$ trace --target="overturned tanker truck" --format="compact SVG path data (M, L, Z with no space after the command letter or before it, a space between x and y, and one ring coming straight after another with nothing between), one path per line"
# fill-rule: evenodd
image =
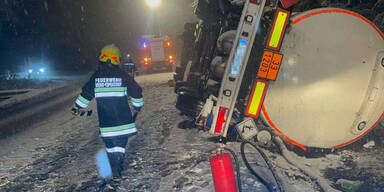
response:
M197 125L205 128L212 134L225 138L237 133L244 139L268 145L273 135L278 135L286 142L304 150L311 148L333 149L345 146L359 139L381 123L384 113L384 35L371 21L352 11L335 8L320 8L297 12L292 12L298 0L284 1L271 1L267 5L265 0L253 0L235 1L223 0L209 1L199 0L195 12L200 21L187 29L191 31L188 39L193 39L193 51L177 70L175 91L178 95L176 106L182 113L194 119ZM190 44L184 47L184 51L190 48Z

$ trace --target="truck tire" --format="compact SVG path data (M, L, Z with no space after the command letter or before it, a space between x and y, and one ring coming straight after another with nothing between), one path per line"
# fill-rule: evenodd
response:
M198 116L204 105L204 101L203 103L198 97L196 97L195 93L191 92L192 91L187 91L184 89L185 90L179 91L178 96L176 103L176 108L183 114L193 119L194 119Z

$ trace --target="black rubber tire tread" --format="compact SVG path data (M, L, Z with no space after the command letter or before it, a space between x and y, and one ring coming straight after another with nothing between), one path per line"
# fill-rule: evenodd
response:
M179 94L176 104L176 108L189 117L194 118L196 118L202 109L204 105L204 103L196 98L188 94L182 93L183 94Z

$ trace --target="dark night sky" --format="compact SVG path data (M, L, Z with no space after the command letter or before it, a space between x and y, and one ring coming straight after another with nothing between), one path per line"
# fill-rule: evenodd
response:
M141 35L151 32L153 26L160 27L163 34L172 35L180 34L183 30L184 23L195 20L192 6L193 0L163 0L162 5L154 10L149 9L142 0L75 0L71 1L65 0L0 0L0 69L24 70L26 61L33 63L43 60L49 65L57 70L61 70L77 72L86 72L95 68L99 51L106 44L114 43L119 46L123 53L134 52Z

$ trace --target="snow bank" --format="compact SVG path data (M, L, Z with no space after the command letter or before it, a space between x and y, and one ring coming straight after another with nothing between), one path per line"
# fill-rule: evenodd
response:
M83 81L89 77L89 75L84 75L80 76L65 76L55 79L52 80L48 85L48 87L40 89L21 89L29 92L26 92L28 93L15 95L8 99L3 101L0 101L0 108L1 110L5 110L17 104L35 102L42 99L41 95L45 95L49 97L51 94L55 94L56 91L68 86L72 86L77 83L75 82ZM22 91L19 89L15 90L3 90L0 92Z

